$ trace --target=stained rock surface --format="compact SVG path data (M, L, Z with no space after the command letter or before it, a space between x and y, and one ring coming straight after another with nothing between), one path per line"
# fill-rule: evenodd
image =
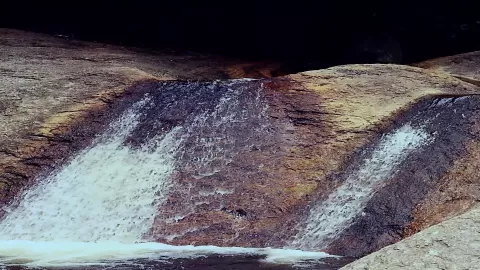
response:
M462 157L456 160L452 165L448 173L444 175L440 181L440 185L435 188L430 190L423 202L418 205L414 211L413 217L413 221L407 231L410 235L423 229L459 214L467 210L478 202L480 187L480 176L478 172L479 164L474 160L478 160L478 140L474 139L464 143L466 150ZM480 52L472 52L470 53L462 54L434 59L415 64L417 66L436 72L450 75L474 85L480 85L480 71L478 67L480 63ZM476 123L472 128L472 133L478 133L478 121L476 118L471 121Z
M449 167L448 171L440 178L435 187L431 188L423 199L412 212L412 222L405 230L406 235L412 235L400 242L384 248L365 257L341 269L475 269L479 263L478 254L480 248L479 239L479 211L478 207L480 186L480 180L478 160L478 144L479 118L474 108L475 116L469 121L471 137L463 143L462 155L454 160ZM416 66L440 73L448 74L477 86L479 77L478 66L480 56L478 52L469 53L434 59L416 64ZM458 130L458 122L452 122L449 131Z
M260 247L264 246L300 248L356 257L363 256L473 207L479 199L477 149L480 142L480 99L478 86L444 72L422 68L397 65L350 65L271 78L273 66L243 63L197 55L180 55L172 53L147 54L129 49L57 39L51 37L1 29L0 52L3 61L0 65L1 116L0 165L0 207L9 204L20 190L33 183L37 176L49 173L63 164L73 154L88 146L107 125L133 103L149 95L151 104L141 114L140 123L124 143L140 148L148 138L181 129L177 135L181 145L177 154L173 185L146 239L172 244L182 244ZM305 229L314 208L340 197L331 213L356 211L330 239L319 241L318 235ZM429 141L422 148L412 148L410 155L386 169L375 153L395 150L400 139L383 147L384 139L405 127L412 127ZM368 189L368 193L355 209L340 207L351 204L338 191L346 190L355 195L359 186L377 174L375 168L388 172ZM255 76L259 80L172 81L176 79L224 79ZM373 159L377 167L364 166Z

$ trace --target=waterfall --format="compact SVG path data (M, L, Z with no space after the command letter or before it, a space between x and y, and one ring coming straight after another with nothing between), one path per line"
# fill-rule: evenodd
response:
M148 231L156 214L158 207L170 186L169 177L173 170L175 161L173 155L179 143L174 139L180 128L174 129L165 135L155 137L138 149L134 149L124 144L124 140L138 124L139 110L150 100L146 97L124 113L119 119L111 125L108 131L97 139L92 146L81 152L62 168L43 179L38 179L38 184L27 190L21 198L20 204L7 215L0 223L0 240L14 240L49 241L57 240L86 242L103 241L116 241L126 243L133 243L141 239L142 235Z
M173 246L160 243L147 242L143 237L150 229L170 191L174 188L172 180L173 174L180 168L191 169L199 177L215 173L223 168L235 155L235 149L250 148L255 136L242 142L234 138L239 129L244 129L243 123L250 121L250 116L265 117L266 104L256 93L245 100L257 107L258 111L248 111L245 101L238 103L239 95L244 92L242 80L227 84L228 90L219 94L215 83L207 84L207 93L174 88L168 91L147 95L128 109L85 149L77 154L67 163L48 175L37 180L37 184L27 189L7 211L6 216L0 222L0 264L17 264L31 266L64 266L108 264L112 261L137 259L186 258L215 254L254 254L264 256L267 262L290 263L303 260L316 260L330 256L321 252L306 252L284 249L200 246ZM160 117L177 112L184 112L189 106L194 108L191 113L168 128L162 125ZM129 143L129 139L136 136L139 129L148 132L139 145ZM215 137L208 137L212 132L201 135L203 126L212 126ZM156 104L162 94L171 100L168 104ZM221 96L212 107L203 107L213 102L215 95ZM259 124L251 130L261 131L263 127ZM184 100L174 95L186 95ZM197 101L196 97L203 97L204 101ZM233 192L220 190L218 194Z
M429 134L421 128L414 128L409 123L390 133L384 135L368 157L364 159L360 167L350 174L342 184L323 201L313 206L304 225L299 231L291 244L292 247L299 248L305 250L323 249L337 236L354 222L356 217L361 214L364 208L375 192L379 188L395 175L396 167L400 164L414 151L434 141Z

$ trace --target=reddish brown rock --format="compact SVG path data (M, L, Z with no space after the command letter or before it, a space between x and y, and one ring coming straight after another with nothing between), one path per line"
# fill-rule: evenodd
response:
M453 162L447 173L442 176L436 187L429 190L428 194L414 210L412 215L413 219L412 223L406 228L406 235L409 236L429 227L436 224L465 212L478 203L480 199L480 163L478 162L480 154L478 150L480 145L478 140L479 136L479 125L478 116L471 119L471 126L470 128L471 138L465 141L463 146L465 149L464 153Z
M472 117L469 124L469 132L470 138L463 143L464 152L453 161L447 172L438 180L438 185L431 189L422 201L416 207L413 211L411 224L405 230L405 236L412 235L424 229L460 214L464 213L477 203L480 198L480 177L478 174L478 146L479 126L478 117ZM439 73L447 74L474 85L480 85L480 75L478 67L480 63L480 51L433 59L415 64L416 66Z

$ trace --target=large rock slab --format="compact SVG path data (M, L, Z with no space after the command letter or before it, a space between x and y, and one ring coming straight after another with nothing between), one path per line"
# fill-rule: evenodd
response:
M474 161L478 159L478 143L475 139L466 143L466 151L463 156L453 163L448 173L443 176L438 186L430 190L428 194L420 204L415 208L411 225L406 230L407 234L411 235L432 225L464 212L474 205L478 199L479 186L478 163ZM415 66L439 73L447 74L477 86L480 85L480 51L438 58L415 64Z
M431 196L453 177L457 183L449 188L455 190L467 181L476 188L476 145L479 141L477 113L480 109L479 88L447 74L401 65L350 65L268 79L201 82L164 80L179 79L213 79L233 77L269 77L271 69L262 65L224 61L196 55L182 56L168 54L152 55L128 49L25 35L5 30L2 51L6 75L0 82L5 89L3 139L0 143L0 204L7 205L24 188L68 162L69 158L86 147L132 104L148 96L150 104L141 110L140 123L123 143L137 149L153 137L174 132L179 144L172 187L161 206L151 231L143 238L173 244L212 244L222 246L270 246L322 250L346 256L361 256L401 240L408 235L467 209L478 199L478 194L466 188L458 196L469 195L467 202L445 211L440 209L429 222L423 222L419 209L430 209L439 197ZM398 146L396 141L384 147L384 141L400 131L411 129L428 139L428 143L418 150L413 148L401 161L388 164L388 171L383 168L382 158L403 154L403 147L396 154L375 156ZM320 219L328 221L332 212L352 212L332 235L320 242L317 234L307 226L314 210L332 199L340 198L331 212L320 212ZM360 202L352 208L348 202L356 199L357 189L367 182L367 186ZM364 166L374 159L383 177L376 177L375 171ZM339 196L346 187L350 197ZM369 186L369 178L379 182Z
M159 52L149 54L141 50L70 40L8 29L0 29L0 56L2 60L0 64L1 80L0 120L2 124L0 131L3 144L11 139L12 135L31 128L33 124L38 126L39 119L64 111L71 106L81 105L87 99L104 92L121 92L136 81L153 79L164 80L180 79L207 80L248 77L259 77L270 76L268 68L264 69L253 64L191 53Z
M464 155L464 143L471 138L470 131L475 125L477 102L459 97L478 93L478 88L453 77L410 67L393 65L350 65L237 85L248 92L261 90L264 94L263 99L268 105L263 124L269 132L262 135L248 135L239 133L239 138L251 136L259 144L251 149L235 149L237 154L228 165L217 173L201 177L185 169L177 180L179 184L162 208L152 231L153 239L174 244L205 244L247 246L286 246L309 249L324 249L332 253L353 256L361 256L402 239L412 220L412 211L447 172L454 160ZM430 134L441 133L425 151L416 154L396 169L402 171L378 189L365 207L362 215L358 217L327 246L313 244L305 245L294 241L302 232L302 225L309 214L308 209L325 200L345 181L349 173L358 169L381 139L382 135L411 122L419 126L425 125ZM248 111L260 110L246 104L254 104L252 100L244 103ZM473 102L471 106L464 106L463 102ZM254 129L247 124L242 129ZM261 120L250 118L250 123ZM456 132L439 132L451 129Z
M480 247L478 234L479 220L478 200L480 188L480 181L478 157L478 137L475 136L464 142L462 155L453 161L448 170L439 180L436 186L431 188L412 212L411 216L412 220L405 230L405 236L413 235L400 242L382 249L341 269L475 269L479 263L477 254ZM439 73L448 74L473 85L479 85L479 75L478 66L480 59L479 51L434 59L419 63L414 65ZM473 119L470 130L471 134L478 134L478 116Z
M340 269L348 270L359 269L365 270L370 269L386 270L405 269L476 269L480 263L480 259L478 255L480 251L480 210L476 208L468 212L459 216L431 227L415 235L393 245L384 248L376 252L358 260Z

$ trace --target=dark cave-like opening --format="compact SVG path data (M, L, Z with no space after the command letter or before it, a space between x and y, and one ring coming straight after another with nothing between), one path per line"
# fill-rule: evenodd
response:
M178 1L135 1L128 2L98 1L94 3L82 1L65 1L61 3L33 1L3 1L0 5L0 26L66 36L77 39L148 48L169 48L210 53L254 60L270 60L281 61L293 72L303 70L323 68L335 65L353 63L398 63L407 64L432 58L476 50L480 50L480 16L471 2L440 3L431 1L387 1L380 3L369 1Z

